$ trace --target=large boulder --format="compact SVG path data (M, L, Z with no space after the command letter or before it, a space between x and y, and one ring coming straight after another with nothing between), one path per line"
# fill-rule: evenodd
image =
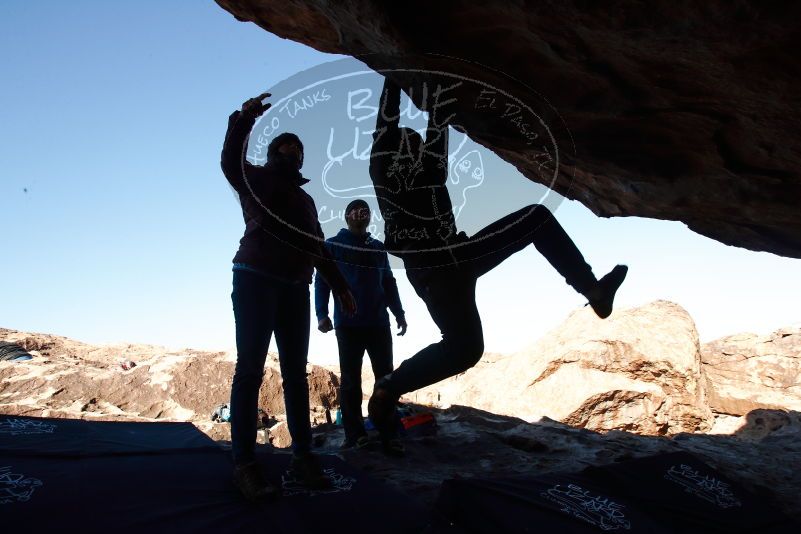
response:
M702 345L702 359L708 382L709 404L714 411L725 414L744 415L756 409L787 409L801 411L801 328L784 328L767 335L745 334L733 335Z
M725 2L655 1L588 2L573 0L526 2L424 1L388 2L361 0L287 2L275 0L215 0L241 21L250 21L279 36L300 42L324 52L354 55L369 53L411 54L393 66L408 69L446 70L487 84L501 92L518 96L524 87L543 95L560 115L545 118L551 124L563 124L571 133L561 144L558 176L553 184L551 173L542 173L541 147L522 145L508 114L489 115L478 105L474 93L456 91L455 124L461 125L469 136L515 166L529 179L550 185L563 196L580 201L600 216L630 215L683 221L693 230L724 243L801 258L801 139L796 130L801 118L801 63L796 59L801 45L801 3L790 0ZM423 82L431 76L398 72L390 75L407 88ZM381 56L359 57L375 70L386 67ZM426 60L414 54L434 52Z
M606 320L599 320L589 308L576 311L561 325L524 351L508 356L494 356L462 374L408 395L411 400L442 406L467 405L497 414L512 415L528 421L535 421L545 416L574 426L597 430L625 430L646 434L670 434L710 430L714 418L706 403L706 382L702 376L698 335L693 321L684 309L670 302L658 301L641 307L616 312Z

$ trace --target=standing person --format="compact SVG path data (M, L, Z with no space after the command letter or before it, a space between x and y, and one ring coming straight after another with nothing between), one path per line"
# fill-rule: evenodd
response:
M309 398L306 370L310 324L309 286L314 267L321 272L333 289L345 313L355 313L355 304L347 284L324 245L314 200L300 187L308 182L299 172L303 162L303 145L295 134L283 133L275 137L268 146L266 166L253 166L244 159L249 134L257 118L271 106L261 101L270 95L265 93L244 103L240 111L235 111L230 117L221 159L223 173L239 196L245 223L245 231L234 259L232 300L236 326L237 359L231 394L231 429L235 484L248 499L255 500L277 496L279 491L265 480L255 461L256 428L259 390L271 337L275 334L282 376L288 428L292 438L293 455L290 468L301 482L310 487L323 488L330 484L311 452L311 429L309 415Z
M399 127L400 88L386 78L379 107L370 163L370 175L374 185L379 207L384 218L387 251L403 259L408 278L442 333L442 338L403 362L396 370L377 381L368 405L369 416L379 427L391 424L392 410L400 395L416 390L467 370L480 360L484 349L482 325L476 304L475 289L477 279L531 243L577 292L585 296L597 315L603 319L611 314L615 293L627 274L627 266L619 265L598 281L570 238L545 206L533 204L504 217L470 237L457 230L446 182L448 175L448 124L438 118L440 105L435 102L429 112L429 123L425 142L415 130Z
M329 313L329 297L331 290L325 278L318 272L315 278L315 305L319 331L324 333L336 329L341 374L340 407L345 436L342 449L369 446L369 439L364 425L361 407L362 398L361 375L363 355L367 351L375 378L383 377L393 370L392 335L387 307L391 310L396 319L400 337L406 333L407 326L396 283L382 242L373 238L367 230L371 217L370 208L364 200L357 199L348 204L345 210L346 228L341 229L337 235L327 240L326 245L353 291L359 313L347 317L339 303L335 303L333 325ZM393 426L381 432L382 444L385 452L392 455L403 455L404 449Z

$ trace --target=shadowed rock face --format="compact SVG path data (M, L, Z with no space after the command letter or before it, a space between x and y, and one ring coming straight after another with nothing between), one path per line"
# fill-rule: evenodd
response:
M545 97L558 114L545 119L567 127L560 141L557 180L543 172L536 148L522 143L501 112L491 116L476 108L476 94L458 93L454 121L473 138L515 166L529 179L548 184L565 197L578 200L600 216L637 216L681 221L697 232L727 244L801 258L801 137L796 132L801 116L801 63L795 57L801 46L801 4L788 1L696 2L629 2L597 3L576 1L506 2L379 2L375 0L280 2L273 0L215 0L240 20L252 21L268 31L327 52L355 55L370 53L393 54L434 52L467 61L415 58L411 64L395 67L442 68L489 83L494 87L517 94L524 85ZM411 88L421 84L426 76L395 74L396 81ZM363 61L375 69L387 67L379 57L366 56ZM467 62L475 62L500 71L495 73Z

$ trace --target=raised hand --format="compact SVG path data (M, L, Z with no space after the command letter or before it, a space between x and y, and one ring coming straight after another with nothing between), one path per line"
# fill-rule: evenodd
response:
M241 111L244 114L248 114L257 117L261 115L271 107L271 103L264 103L263 100L272 95L266 92L248 100L242 104Z

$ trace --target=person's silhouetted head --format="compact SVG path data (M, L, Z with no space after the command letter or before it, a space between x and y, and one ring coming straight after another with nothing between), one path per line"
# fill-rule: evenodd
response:
M298 169L302 168L304 155L302 142L296 134L288 132L284 132L272 139L267 148L267 156L268 162L290 164Z
M358 235L364 234L370 222L371 214L368 204L363 199L356 199L348 204L345 210L345 217L348 228L350 231Z

